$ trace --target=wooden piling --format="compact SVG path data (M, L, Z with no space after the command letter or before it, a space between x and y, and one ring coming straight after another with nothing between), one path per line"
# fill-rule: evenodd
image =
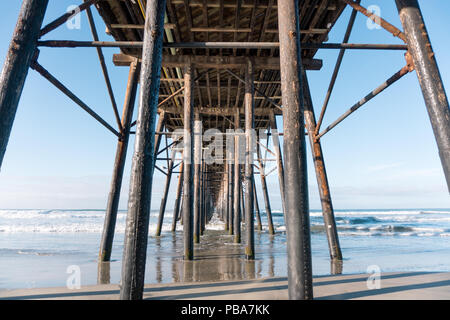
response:
M240 150L240 136L235 134L234 141L234 150L233 154L234 168L234 181L233 185L234 189L233 191L234 195L233 197L234 223L234 243L241 243L241 211L240 205L241 199L240 195L241 189ZM238 108L236 108L236 113L234 117L234 124L235 132L239 129L240 125L240 113Z
M206 224L208 223L210 215L210 195L211 197L210 188L210 176L208 170L208 168L206 162L204 162L204 171L203 169L204 175L204 212L202 222L202 234L205 232L206 228Z
M252 260L255 258L254 235L254 205L253 182L253 174L254 148L255 142L254 119L254 90L253 67L251 59L247 59L247 66L245 74L245 94L244 98L245 118L245 131L246 145L245 168L245 203L246 235L246 244L245 255L247 260Z
M154 154L155 123L157 111L162 56L165 4L165 0L148 0L147 4L141 67L139 105L134 156L133 156L128 208L124 247L120 296L121 300L142 299L145 273L149 218L151 205L151 197L152 181L155 161Z
M276 120L273 110L269 115L271 131L272 133L271 137L272 137L273 146L276 159L278 175L279 184L282 207L284 217L286 212L285 203L284 177L284 168L282 158L282 154L280 142Z
M222 204L223 196L223 182L221 182L217 197L217 206L216 204L218 215L220 220L223 221L223 202Z
M118 209L123 176L128 146L130 129L137 91L140 68L140 64L137 60L131 64L129 74L121 123L122 122L123 134L119 137L111 182L110 192L108 196L108 200L106 210L103 230L99 253L99 262L105 262L110 261L112 250L117 214ZM98 266L104 265L103 263Z
M224 175L224 214L225 230L228 231L229 229L229 197L228 193L230 192L229 189L229 185L228 180L229 176L228 171L229 173L229 163L225 161L224 166L225 170Z
M241 201L240 201L242 221L244 221L245 224L246 222L245 205L244 188L244 179L241 178L240 195L240 197Z
M395 0L404 30L409 52L412 58L422 91L429 116L437 144L441 161L446 179L449 192L450 192L450 112L448 100L444 87L437 63L419 5L418 0Z
M164 219L165 209L166 211L167 198L170 186L172 175L175 159L176 154L176 150L172 150L171 158L167 169L166 181L163 193L163 196L161 200L160 209L158 217L158 220L155 235L157 237L161 236L161 232Z
M229 214L228 225L228 234L230 235L234 235L234 180L234 174L235 168L234 161L232 160L234 157L234 153L232 150L228 150L227 153L228 165L229 169L228 174L228 210Z
M199 113L195 113L194 134L194 188L193 192L194 200L194 243L200 243L200 229L201 207L201 179L202 157L202 125Z
M258 200L257 194L256 185L254 177L253 178L254 196L255 208L255 212L257 224L257 229L258 231L262 231L262 226L261 217Z
M163 111L159 113L158 117L158 121L156 125L155 134L154 153L155 153L154 160L156 164L157 155L160 148L161 140L163 135L160 133L163 132L167 118L167 115L165 111Z
M36 45L39 38L40 31L49 0L23 0L18 19L8 51L1 75L0 82L0 167L1 167L10 135L19 102L24 85L32 60L36 58Z
M266 214L268 222L269 234L274 235L275 233L273 222L271 209L269 196L268 191L265 174L265 164L262 160L262 156L259 143L258 142L256 146L257 152L257 157L260 170L259 170L263 195L265 207Z
M303 69L302 73L304 101L304 117L310 143L319 191L321 201L322 213L327 237L330 256L331 260L342 260L342 252L340 247L331 196L325 165L323 154L320 141L315 139L316 123L312 99L306 73Z
M205 161L202 161L201 178L201 204L200 225L200 235L203 235L205 229L205 225L206 205L206 170Z
M223 184L224 186L223 180L222 180L220 189L218 199L219 214L221 221L224 221L224 214L223 197L224 192L223 188Z
M299 1L293 0L278 1L278 23L279 33L281 88L283 104L284 163L285 167L285 194L288 260L288 288L289 298L294 300L303 299L312 299L313 295L312 278L311 246L310 239L308 192L305 134L303 114L303 102L301 82L301 57L299 15Z
M177 222L180 216L180 206L182 194L183 181L184 169L184 162L182 162L180 166L180 171L179 175L178 180L176 195L174 206L173 217L171 231L175 233L176 229Z
M184 82L185 80L184 101L184 148L183 155L184 167L183 190L183 233L184 255L184 260L193 260L194 256L194 243L193 239L194 225L194 198L193 194L194 170L193 166L194 142L193 128L194 126L194 116L193 97L192 97L194 86L192 79L193 73L193 64L189 64L185 67Z

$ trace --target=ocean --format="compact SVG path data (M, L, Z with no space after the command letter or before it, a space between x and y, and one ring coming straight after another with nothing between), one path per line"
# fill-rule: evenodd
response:
M74 266L80 270L81 285L97 284L97 256L103 226L104 210L0 210L0 289L65 286ZM344 259L341 272L346 274L367 272L375 267L382 272L405 271L450 271L450 209L426 209L384 210L336 210L335 215ZM158 212L152 210L148 245L146 283L161 283L183 281L224 280L246 278L257 278L287 275L285 226L282 212L273 212L273 219L277 233L274 237L267 233L267 217L262 211L263 231L255 233L256 261L249 263L243 259L243 245L233 245L231 237L223 232L223 223L214 216L196 250L201 257L193 263L194 273L187 274L182 262L182 226L178 225L176 234L171 234L172 211L168 209L161 237L154 237ZM327 241L320 210L312 210L310 214L313 272L314 276L329 275L335 266L330 265ZM119 211L113 250L108 276L110 283L119 283L126 215L126 211Z

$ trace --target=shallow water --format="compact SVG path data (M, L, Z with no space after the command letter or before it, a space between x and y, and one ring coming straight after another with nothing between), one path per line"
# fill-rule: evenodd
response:
M69 276L67 272L68 266L75 265L81 269L81 285L97 284L97 257L103 223L104 211L86 210L0 210L0 289L60 286L65 286ZM383 272L398 271L450 271L450 254L448 249L450 242L450 210L336 210L336 219L344 258L342 273L362 273L375 264ZM176 234L170 233L171 217L167 218L160 238L149 236L146 271L146 283L189 281L244 279L287 275L286 238L282 212L275 212L273 218L278 233L274 236L267 234L266 217L263 213L263 231L255 233L256 260L249 262L243 259L243 245L233 245L231 237L223 232L223 224L216 219L209 225L200 245L196 245L196 260L185 264L182 259L182 234L180 225ZM313 275L329 275L334 267L330 265L327 242L320 211L311 211L311 218L313 265ZM117 232L114 243L112 261L102 276L112 283L118 283L120 278L125 212L121 212L118 217ZM154 233L157 212L151 213L150 235Z

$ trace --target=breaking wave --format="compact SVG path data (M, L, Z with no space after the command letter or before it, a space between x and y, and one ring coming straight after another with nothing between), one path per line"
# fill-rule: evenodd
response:
M450 210L337 210L335 213L337 228L340 235L365 236L417 236L426 237L431 236L450 237ZM101 233L103 229L105 210L0 210L0 233ZM321 211L312 211L310 215L311 229L312 233L325 233ZM285 232L284 217L282 211L273 211L272 215L274 226L278 232ZM126 211L119 211L116 224L116 233L125 233ZM206 228L210 230L223 230L224 224L217 216L213 216ZM168 209L162 229L163 232L170 232L172 225L172 212ZM150 215L150 224L149 231L151 236L155 231L158 211L154 210ZM268 230L267 215L263 210L261 216L264 231ZM182 230L182 225L177 223L177 230Z

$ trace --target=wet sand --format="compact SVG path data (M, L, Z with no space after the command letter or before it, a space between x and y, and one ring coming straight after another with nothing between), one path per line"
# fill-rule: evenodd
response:
M287 274L286 239L284 231L273 236L263 232L255 234L256 246L256 259L248 262L244 257L244 244L234 244L232 237L223 230L207 230L200 243L195 245L195 261L184 261L182 254L182 233L170 234L165 233L160 237L150 237L147 258L145 299L247 299L258 300L287 299ZM323 234L313 234L313 244L314 296L318 299L450 299L450 273L445 270L430 270L438 272L421 272L410 265L406 270L385 270L385 266L395 264L400 254L405 265L408 257L415 260L421 258L410 253L409 247L404 250L393 242L403 238L390 238L385 245L396 249L386 255L386 247L373 245L378 238L368 238L364 240L371 243L369 252L367 246L361 243L362 238L342 238L346 255L343 266L330 264L326 241ZM0 290L0 299L119 299L120 259L122 239L118 239L119 245L114 248L113 262L103 264L98 273L96 261L89 258L96 255L96 250L86 253L87 263L79 265L81 272L81 290L71 290L64 287L69 275L66 271L67 264L77 265L81 258L76 255L69 261L64 257L54 256L61 263L50 269L52 255L21 255L32 260L25 265L36 267L41 265L35 261L41 261L42 267L28 274L24 268L17 268L16 277L48 277L56 281L43 281L38 285L24 289L16 289ZM369 266L380 265L382 271L381 289L370 290L367 285L369 275L363 274ZM72 246L91 248L91 244L96 238L89 238L83 235L85 242L75 241ZM348 245L349 240L355 241L355 244ZM444 256L435 254L436 259Z
M376 266L383 272L450 272L450 257L448 250L449 211L434 213L419 210L391 211L370 210L338 213L337 220L340 227L340 238L344 259L343 265L333 266L330 262L327 239L322 227L320 212L313 212L311 237L313 276L329 276L337 273L352 274L370 273L370 268ZM50 211L25 210L9 212L0 210L0 225L13 227L14 232L0 232L0 290L33 288L64 287L73 267L79 267L81 286L98 285L97 259L103 221L103 211ZM160 238L149 232L145 283L152 284L204 281L252 280L268 278L287 277L286 235L284 231L282 214L275 214L274 219L277 231L276 236L270 236L264 223L262 232L255 232L256 261L248 262L244 259L244 244L234 245L232 237L223 230L223 224L216 221L207 225L207 230L200 243L195 245L195 261L185 266L183 259L183 235L181 226L175 234L170 232L171 222L169 218L166 225L169 229L162 232ZM123 245L123 233L118 232L115 237L110 266L106 265L101 275L102 283L118 284L121 276ZM119 231L125 225L125 212L119 214ZM38 227L49 232L31 232ZM154 211L152 230L158 213ZM263 223L268 221L263 215Z
M404 299L408 300L427 299L450 299L450 273L391 273L381 274L380 289L368 289L367 284L368 274L328 276L314 278L314 291L315 299L336 299L340 300L355 299L361 299L376 300L380 299L391 300ZM270 278L251 280L225 281L185 283L155 284L145 286L144 299L165 299L176 300L180 299L195 300L199 299L204 300L279 300L288 298L287 287L287 279L283 277ZM0 292L0 299L40 300L115 300L119 298L119 285L95 285L93 286L85 286L78 290L71 290L63 288L29 289L4 291Z
M160 251L154 266L157 283L149 283L145 286L144 299L194 300L198 299L207 300L281 300L288 299L287 278L276 271L275 261L285 261L285 249L283 241L274 245L274 240L280 236L259 241L257 260L247 261L243 255L244 244L233 244L232 238L223 231L209 230L202 238L201 244L196 245L194 261L183 261L176 237L168 242L157 240ZM318 299L450 299L450 272L398 272L394 273L381 273L379 289L370 289L367 282L371 274L331 275L314 277L314 297ZM62 299L75 300L115 300L119 298L119 284L111 284L111 274L114 264L105 263L99 270L98 285L82 285L80 289L73 290L63 287L8 290L0 291L0 299L47 299L58 300ZM161 264L162 257L170 261L171 271ZM341 266L331 265L331 273L341 273ZM163 282L162 278L172 278L172 282Z

